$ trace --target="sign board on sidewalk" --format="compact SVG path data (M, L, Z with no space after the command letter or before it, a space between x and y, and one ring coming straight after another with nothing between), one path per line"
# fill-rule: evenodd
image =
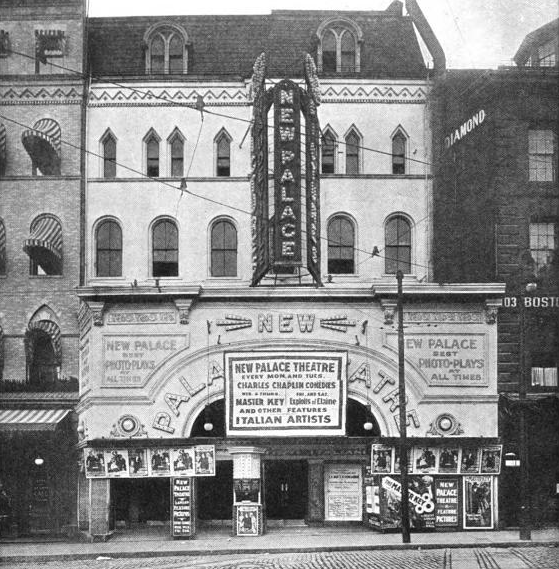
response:
M172 510L171 525L171 534L173 538L191 538L194 534L194 526L193 487L194 479L187 477L177 477L172 479L171 488L171 506Z

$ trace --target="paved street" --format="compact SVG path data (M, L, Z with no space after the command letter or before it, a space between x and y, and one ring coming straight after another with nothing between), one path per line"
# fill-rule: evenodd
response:
M427 569L554 569L559 566L559 548L539 546L523 548L477 548L392 551L387 550L375 551L334 552L244 555L184 556L125 559L114 559L102 558L78 561L54 561L41 563L41 567L48 569L217 569L396 569L404 568ZM4 569L36 569L38 562L28 562L16 563L10 562L2 565Z

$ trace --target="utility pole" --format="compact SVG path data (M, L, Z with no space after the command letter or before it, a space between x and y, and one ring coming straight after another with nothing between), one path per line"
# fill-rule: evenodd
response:
M407 438L407 422L404 361L404 338L403 315L403 272L397 269L396 276L398 285L397 294L398 330L398 358L399 380L399 419L400 441L400 470L401 492L401 511L402 537L403 543L410 543L409 500Z

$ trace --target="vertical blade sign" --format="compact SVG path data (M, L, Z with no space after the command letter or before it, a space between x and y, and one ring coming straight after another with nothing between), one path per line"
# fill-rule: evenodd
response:
M274 89L274 192L275 196L274 233L274 263L276 267L301 265L301 185L300 96L299 87L290 80L282 80Z

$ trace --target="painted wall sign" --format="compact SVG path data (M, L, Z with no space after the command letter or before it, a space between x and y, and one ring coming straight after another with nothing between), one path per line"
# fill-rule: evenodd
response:
M193 514L193 498L192 485L193 481L189 477L172 478L171 491L171 504L172 508L171 525L171 535L175 538L186 538L191 537L194 533Z
M508 308L516 308L522 306L526 308L559 308L559 296L507 296L503 298L503 307Z
M228 435L246 436L345 435L346 379L347 354L343 352L310 352L292 352L286 355L279 352L261 352L254 354L241 352L225 353L226 387L226 422Z
M459 323L461 324L468 323L483 323L483 314L480 312L456 311L421 311L416 310L412 311L404 311L404 321L409 322Z
M423 333L406 333L405 342L405 354L407 359L414 363L427 379L430 385L447 385L451 386L468 385L488 385L486 358L487 351L485 334ZM387 334L389 345L397 347L397 334Z
M361 465L326 464L325 467L324 479L325 499L325 520L330 521L362 521L362 478Z
M102 385L110 387L141 387L149 375L166 359L188 346L188 335L166 335L145 334L141 335L103 335L103 378Z
M454 527L459 525L459 500L458 496L459 488L457 479L437 479L435 482L435 500L436 504L435 513L435 523L437 527Z
M116 311L107 313L106 323L110 325L123 325L146 324L162 324L177 323L177 316L175 312L169 311L145 311Z
M459 127L455 129L452 133L445 137L444 142L446 148L448 149L467 135L483 123L486 117L485 111L482 109L476 113Z

